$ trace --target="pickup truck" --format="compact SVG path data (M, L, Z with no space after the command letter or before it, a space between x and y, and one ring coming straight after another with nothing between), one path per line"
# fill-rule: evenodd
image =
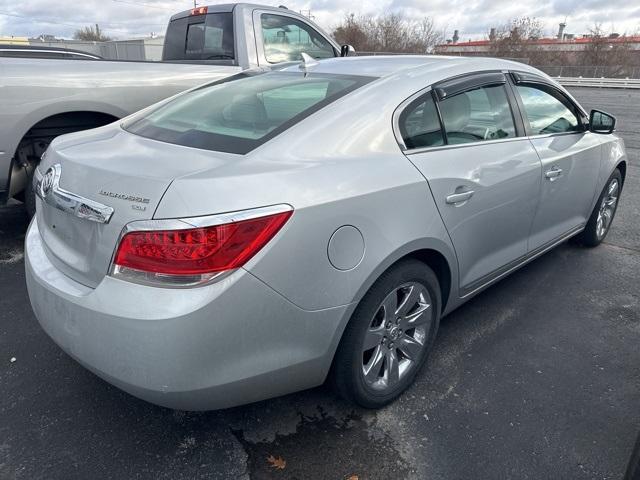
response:
M180 92L204 83L218 80L252 68L268 68L283 62L299 61L303 52L316 59L353 54L353 47L346 45L341 47L323 30L307 18L283 7L272 7L248 4L228 4L193 8L172 16L167 27L162 62L118 61L87 59L8 58L0 56L0 206L13 197L26 202L29 213L33 212L32 174L41 156L51 141L58 135L105 125Z

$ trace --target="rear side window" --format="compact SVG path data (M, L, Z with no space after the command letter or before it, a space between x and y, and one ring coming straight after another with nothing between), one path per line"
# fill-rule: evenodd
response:
M242 75L237 79L205 86L184 94L141 117L136 117L122 127L132 133L170 143L230 153L245 154L337 99L374 79L370 77L289 72L272 72L258 75Z
M407 148L412 149L444 145L444 139L439 118L434 101L430 94L427 96L419 99L408 106L401 115L399 119L399 125L402 137Z
M271 14L261 14L261 26L266 60L271 63L301 60L300 53L304 52L314 58L328 58L337 56L333 46L321 35L308 25L296 19L287 16Z
M476 88L447 98L439 102L439 106L446 134L448 144L460 144L508 138L516 136L515 126L505 87L501 85Z
M180 18L170 22L167 30L163 55L163 60L231 60L235 59L234 44L233 19L232 13L212 13L205 15Z
M568 100L561 97L559 93L553 94L540 87L518 85L516 88L522 100L526 116L529 123L532 135L572 132L580 131L580 124L578 118L575 113Z

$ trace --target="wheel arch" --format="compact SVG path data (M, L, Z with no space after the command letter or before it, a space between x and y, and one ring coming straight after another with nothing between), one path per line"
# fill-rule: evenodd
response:
M451 290L451 278L452 274L451 269L447 260L443 254L436 250L427 248L414 251L397 261L401 261L407 258L413 258L420 261L430 267L434 272L439 282L441 293L441 299L442 303L441 308L441 313L444 312L448 303Z
M21 127L17 136L18 140L11 152L12 152L6 187L7 199L24 191L29 175L35 167L41 154L46 148L52 139L60 135L99 127L117 121L122 115L109 109L96 108L96 109L83 109L51 113L34 122L32 120Z
M354 299L354 303L358 303L379 277L385 272L401 261L411 258L421 261L433 270L437 277L440 284L442 303L441 312L445 312L456 294L454 286L457 285L458 274L456 258L452 247L441 240L433 238L411 241L399 248L385 258L369 276L357 292Z
M626 177L627 169L627 164L626 160L622 160L616 165L616 169L620 170L622 178L622 184L624 185Z

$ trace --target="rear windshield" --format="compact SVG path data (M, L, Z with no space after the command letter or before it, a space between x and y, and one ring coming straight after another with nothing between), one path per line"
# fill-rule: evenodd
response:
M166 34L163 52L163 60L173 61L180 60L235 60L234 47L233 13L212 13L211 14L185 17L174 20L169 23Z
M320 74L308 74L293 72L272 72L256 75L240 74L233 79L204 86L184 94L141 117L136 117L122 126L129 132L152 139L186 146L231 153L244 154L254 149L330 103L372 80L372 77Z

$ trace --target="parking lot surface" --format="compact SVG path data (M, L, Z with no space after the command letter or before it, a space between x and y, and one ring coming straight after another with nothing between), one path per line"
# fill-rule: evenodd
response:
M640 93L626 90L574 89L573 93L586 108L597 107L618 116L619 131L627 143L630 163L618 213L605 244L591 250L567 242L489 289L443 320L434 352L413 386L399 401L380 411L359 410L339 400L325 387L229 410L203 413L178 412L153 406L116 389L77 365L43 333L32 313L25 289L22 242L27 224L22 206L15 202L0 210L0 479L183 479L206 478L377 479L400 478L433 479L558 479L581 478L618 479L622 477L640 426L640 120Z

